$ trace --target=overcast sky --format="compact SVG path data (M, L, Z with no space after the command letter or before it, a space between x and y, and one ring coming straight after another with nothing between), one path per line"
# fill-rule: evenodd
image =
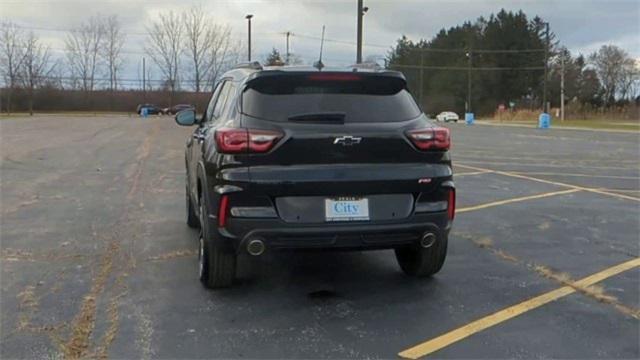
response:
M90 16L96 14L117 14L124 25L125 32L129 34L125 48L127 55L126 75L136 76L137 68L143 54L145 26L162 12L169 10L180 11L194 5L201 5L217 22L229 24L237 41L246 41L246 14L253 14L253 34L254 58L262 60L273 46L284 52L285 44L284 31L292 31L291 46L293 51L309 63L317 57L322 25L326 25L326 38L334 41L325 43L324 62L331 65L346 65L354 61L356 28L355 24L356 0L297 0L234 1L159 0L0 0L0 19L12 21L22 26L33 29L60 56L64 47L65 30L74 27ZM403 33L412 39L431 38L442 28L447 28L497 12L502 8L515 11L522 9L530 18L538 15L549 22L559 41L573 52L588 54L604 44L615 44L625 49L636 58L640 58L640 1L633 0L421 0L365 0L365 6L371 8L365 17L364 56L383 56Z

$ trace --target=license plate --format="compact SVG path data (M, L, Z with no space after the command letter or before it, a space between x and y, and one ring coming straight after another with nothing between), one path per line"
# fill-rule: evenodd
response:
M369 213L368 198L359 198L343 197L345 198L325 199L325 211L326 221L356 221L369 220Z

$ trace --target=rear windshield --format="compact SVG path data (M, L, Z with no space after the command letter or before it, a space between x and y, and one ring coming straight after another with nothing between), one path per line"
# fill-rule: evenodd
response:
M394 122L412 119L420 115L421 111L406 88L405 80L393 77L365 75L346 73L316 73L299 75L266 76L253 80L242 95L242 111L247 115L273 121L290 121L295 118L310 118L328 116L344 115L344 122Z

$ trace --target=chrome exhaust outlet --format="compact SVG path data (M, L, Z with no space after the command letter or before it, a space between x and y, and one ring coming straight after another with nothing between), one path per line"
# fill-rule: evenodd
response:
M435 234L433 233L428 233L424 234L420 241L420 246L423 248L430 248L436 242L437 238Z
M263 254L265 250L265 245L263 241L259 239L252 239L254 240L250 240L247 244L247 251L250 255L254 256L258 256Z

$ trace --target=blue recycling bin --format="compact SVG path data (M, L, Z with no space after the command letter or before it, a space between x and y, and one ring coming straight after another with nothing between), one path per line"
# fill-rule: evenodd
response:
M141 107L141 115L143 118L147 118L148 116L148 109L147 107L143 107L142 109Z
M472 125L474 122L474 113L465 113L465 121L467 125Z
M538 120L538 128L542 129L546 129L550 128L551 122L551 118L549 114L547 113L541 113Z

